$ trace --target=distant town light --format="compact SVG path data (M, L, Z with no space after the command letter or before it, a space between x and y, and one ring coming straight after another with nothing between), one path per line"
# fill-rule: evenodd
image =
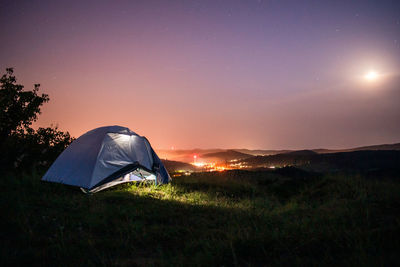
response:
M193 165L197 167L204 167L206 164L202 162L195 162Z

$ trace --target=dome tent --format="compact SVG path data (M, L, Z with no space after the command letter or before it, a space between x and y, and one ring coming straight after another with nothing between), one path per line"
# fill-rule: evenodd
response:
M107 126L94 129L84 134L70 144L59 156L51 166L41 180L54 182L81 187L84 191L93 193L120 183L135 181L153 180L157 184L164 184L169 182L171 178L164 166L146 138L139 135L127 128L118 126Z

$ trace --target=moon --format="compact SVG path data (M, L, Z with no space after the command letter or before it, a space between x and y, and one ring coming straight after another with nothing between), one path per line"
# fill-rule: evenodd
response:
M372 70L368 72L364 75L364 78L368 81L372 81L370 82L377 80L379 76L377 72L373 70Z

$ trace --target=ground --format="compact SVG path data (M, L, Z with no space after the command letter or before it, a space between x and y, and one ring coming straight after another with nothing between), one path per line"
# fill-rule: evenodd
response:
M398 179L351 174L312 174L289 168L285 170L252 172L248 171L230 171L215 173L196 173L189 176L176 177L171 184L160 186L137 184L127 184L91 195L84 194L77 188L40 181L40 175L3 175L0 180L2 217L1 224L1 266L30 264L37 265L53 265L181 266L246 266L341 265L356 266L381 265L392 266L400 264L400 204L400 184Z

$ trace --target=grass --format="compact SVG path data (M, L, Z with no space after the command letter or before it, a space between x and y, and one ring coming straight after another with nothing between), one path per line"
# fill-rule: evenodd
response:
M355 175L319 175L278 170L274 172L261 172L232 171L217 173L201 173L175 178L171 184L157 187L138 184L126 184L92 195L85 195L77 188L56 184L41 182L39 175L26 175L19 177L4 174L0 181L1 190L0 205L2 213L1 226L1 266L30 264L39 265L58 265L177 266L261 266L304 265L391 266L400 264L400 184L397 179L386 179L380 176L373 179Z

